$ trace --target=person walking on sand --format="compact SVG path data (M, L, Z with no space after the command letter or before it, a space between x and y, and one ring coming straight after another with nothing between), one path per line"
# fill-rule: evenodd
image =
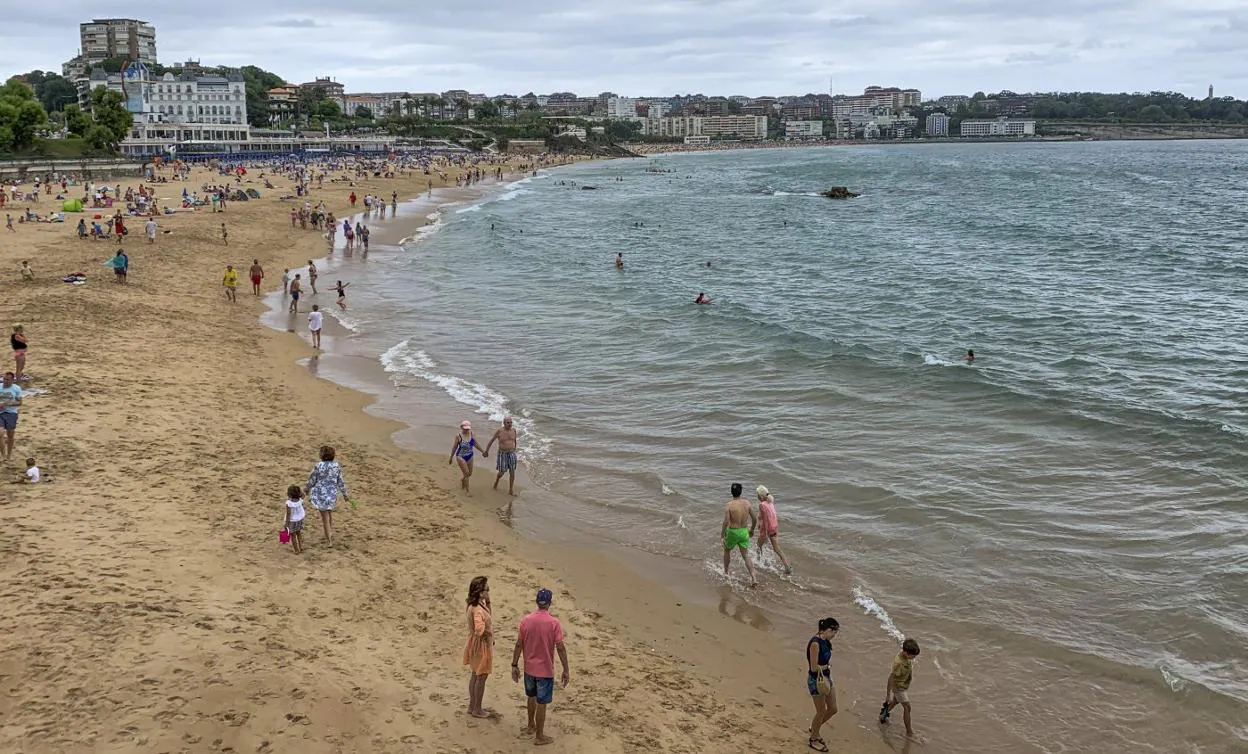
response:
M25 373L26 362L28 351L28 342L25 334L23 325L19 324L15 324L12 328L11 337L11 346L15 362L15 374L17 380L30 379Z
M549 611L553 598L552 591L544 588L537 591L536 600L537 609L525 616L520 623L512 660L511 671L513 682L521 681L520 658L524 659L523 676L525 693L527 700L527 726L522 732L526 735L535 735L534 745L549 745L554 739L544 734L547 707L553 699L554 683L554 655L557 651L562 666L561 687L566 689L570 681L570 671L561 624Z
M822 752L827 752L828 748L821 736L821 728L838 712L835 687L830 666L832 651L831 641L839 631L839 622L834 618L828 617L820 620L817 627L818 631L808 642L806 651L808 666L807 686L815 707L815 711L809 731L809 748Z
M349 283L344 283L339 279L336 283L335 289L338 295L337 299L337 303L340 308L345 311L347 308L345 296L345 288L349 286Z
M880 724L887 724L892 710L900 704L903 708L903 717L907 738L918 740L911 723L911 706L908 696L908 690L912 680L914 659L920 654L920 647L915 639L906 638L893 662L886 687L886 694L879 720Z
M222 282L226 296L231 302L236 302L236 290L238 279L238 272L234 269L232 265L227 265Z
M332 514L336 507L339 493L349 503L350 499L340 464L335 461L335 450L330 446L322 446L319 453L320 460L314 467L308 479L305 491L311 505L320 512L324 535L323 541L327 545L332 545L333 527Z
M319 311L319 305L313 305L312 310L308 316L309 331L311 335L312 344L315 349L320 350L321 346L321 334L323 323L323 313Z
M496 431L487 444L484 452L488 453L497 441L499 446L496 464L497 474L493 487L496 491L504 473L509 474L509 487L508 494L514 496L514 482L518 459L517 454L517 432L513 425L513 420L511 416L505 416L501 427ZM510 503L507 512L510 516Z
M249 275L252 285L253 291L253 295L260 296L260 290L261 282L264 277L264 271L257 259L253 259L253 263L249 270Z
M156 240L157 228L158 227L156 222L153 218L149 218L145 224L145 234L149 244L154 244Z
M492 670L494 635L493 637L490 592L487 576L477 576L470 582L467 600L467 621L468 637L463 654L463 664L470 669L468 714L475 718L487 719L494 716L493 711L483 708L483 697L486 681Z
M18 422L18 412L22 402L23 390L15 383L15 376L13 372L6 372L0 385L0 427L5 431L5 436L0 442L0 460L11 461L14 446L15 432Z
M460 432L456 436L451 449L451 454L448 464L457 463L461 471L461 488L470 496L469 480L473 471L473 462L474 450L478 448L470 422L465 420L460 423ZM488 458L488 452L482 449L482 458Z
M221 236L223 241L223 245L227 246L229 245L228 238L228 231L225 223L221 223Z
M308 282L314 295L318 293L316 286L316 282L318 275L317 269L313 261L309 258L308 263L308 273L309 277Z
M289 534L294 553L299 555L302 551L302 533L306 512L304 507L302 490L296 485L289 485L288 494L285 506L285 517L283 526Z
M749 552L749 544L757 525L755 514L747 501L741 498L742 488L741 483L732 483L731 488L732 499L725 505L724 516L721 528L721 537L723 544L723 561L725 577L729 575L732 550L738 547L744 560L752 587L758 586ZM747 518L749 522L749 529L745 528Z
M115 274L115 282L120 283L126 283L128 279L128 257L120 247L116 254L108 263L113 267Z
M761 554L764 544L769 542L777 556L782 562L786 575L790 575L792 570L778 543L778 521L774 506L774 498L765 486L760 485L755 489L759 501L758 530L757 546Z
M301 295L301 275L297 273L289 285L289 292L291 299L288 309L289 313L298 314L298 302Z

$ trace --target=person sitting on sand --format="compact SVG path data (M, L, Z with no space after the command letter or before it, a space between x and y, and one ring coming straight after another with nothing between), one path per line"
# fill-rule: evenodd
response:
M35 484L40 483L43 477L39 468L36 464L36 459L32 457L25 459L26 467L26 471L15 480L15 483L26 484Z
M774 498L765 486L760 485L755 489L759 501L758 532L757 546L761 553L765 543L769 542L777 556L782 562L786 575L791 574L792 570L778 543L778 521L774 506Z
M463 664L470 669L471 674L469 686L468 715L477 718L489 718L493 716L493 712L482 707L486 681L492 670L494 636L493 638L490 593L487 576L478 576L471 580L467 600L467 621L468 637L463 653Z
M696 298L694 303L700 305L711 304L711 299L704 294L700 292Z
M472 474L474 449L478 448L470 422L466 420L460 423L460 433L456 435L451 450L451 454L448 464L457 463L461 471L461 488L470 496L469 479ZM482 458L488 458L488 452L482 448Z

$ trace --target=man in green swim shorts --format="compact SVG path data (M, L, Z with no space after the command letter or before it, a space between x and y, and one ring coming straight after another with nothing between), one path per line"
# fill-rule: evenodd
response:
M748 502L741 497L743 486L739 483L732 483L731 488L732 499L726 504L721 533L724 550L724 570L727 577L729 570L733 547L739 548L749 574L752 588L757 585L754 571L749 552L749 545L757 524L755 515ZM747 518L749 522L748 530L746 526Z

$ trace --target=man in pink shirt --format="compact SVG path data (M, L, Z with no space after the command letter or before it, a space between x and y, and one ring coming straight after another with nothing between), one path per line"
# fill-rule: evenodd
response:
M536 597L537 609L524 617L520 622L518 635L513 654L512 671L513 681L518 682L521 677L519 662L522 655L524 659L524 684L528 707L528 724L524 732L536 734L534 744L543 745L552 743L553 739L543 734L547 705L552 701L554 686L554 654L557 649L562 668L561 687L566 688L570 680L568 659L564 645L564 633L558 620L548 612L553 598L552 591L543 588L538 591Z

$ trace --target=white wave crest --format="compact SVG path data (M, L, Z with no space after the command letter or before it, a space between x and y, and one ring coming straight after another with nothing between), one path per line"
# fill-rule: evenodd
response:
M409 340L404 340L386 351L380 358L383 367L396 385L403 385L402 376L415 377L442 388L453 399L472 408L474 412L485 415L490 421L499 422L507 415L511 415L520 440L519 456L524 461L548 456L551 449L551 441L539 434L528 411L513 412L508 409L510 398L482 384L440 373L437 364L427 353L412 346Z
M953 363L932 354L925 353L923 356L924 363L927 365L940 366L953 366Z
M864 612L877 618L883 630L898 641L903 641L905 637L904 633L900 631L886 611L860 585L855 585L852 590L854 602L863 608Z

